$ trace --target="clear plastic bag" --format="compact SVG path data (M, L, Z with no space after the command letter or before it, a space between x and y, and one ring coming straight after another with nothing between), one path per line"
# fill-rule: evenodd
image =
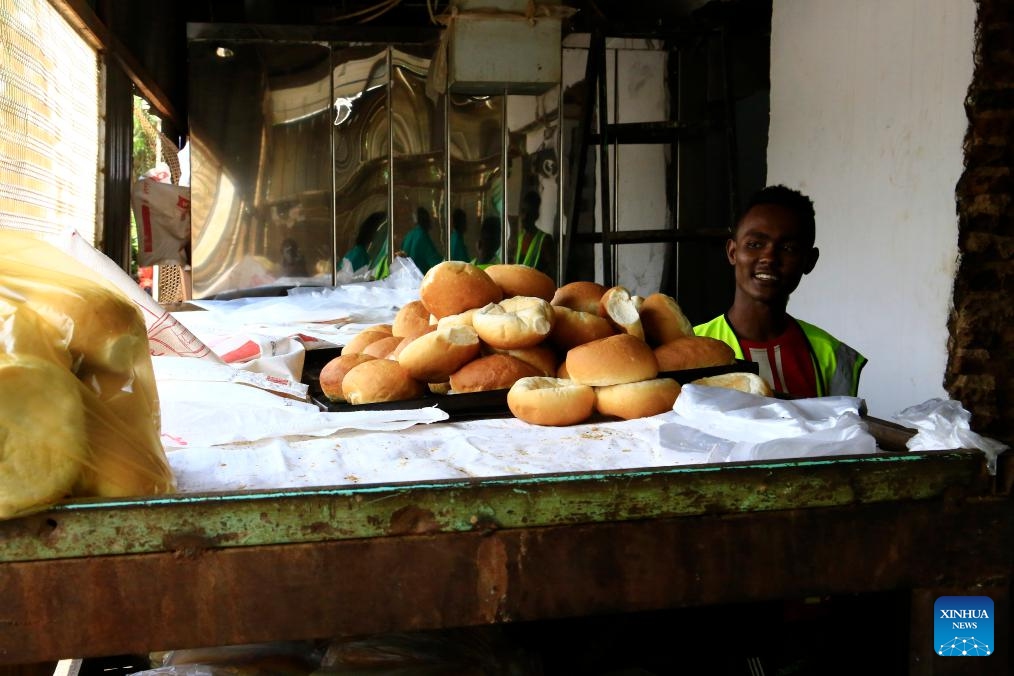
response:
M8 230L0 230L0 430L0 519L43 508L63 498L73 496L119 497L163 493L174 489L173 479L160 439L159 407L145 324L138 308L115 288L59 249L30 235Z
M986 455L988 469L991 474L996 475L996 460L998 455L1008 448L1005 444L982 436L970 430L971 415L958 401L939 398L935 398L907 408L893 416L899 423L919 430L906 444L908 449L914 451L951 450L961 448L978 449Z

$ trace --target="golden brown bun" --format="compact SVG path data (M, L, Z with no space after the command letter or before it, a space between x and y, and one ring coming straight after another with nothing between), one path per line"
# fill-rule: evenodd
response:
M453 373L478 356L480 349L479 339L475 330L468 326L451 326L444 328L438 328L417 338L403 348L398 357L398 361L415 379L428 383L444 382Z
M607 289L603 285L589 281L576 281L564 285L559 288L551 301L551 305L566 307L579 311L597 314L599 309L600 300Z
M441 395L449 395L451 388L449 381L448 382L436 383L428 383L427 386L429 390L432 394Z
M613 335L617 332L608 320L593 313L575 310L565 306L553 306L555 320L553 329L550 335L550 339L554 345L565 352L579 345Z
M508 389L520 378L540 375L537 368L523 361L505 354L493 354L473 360L451 375L449 380L453 393L462 393Z
M673 297L660 293L654 293L644 299L640 309L640 316L646 340L651 346L658 346L684 336L690 336L694 335L692 324L686 317Z
M543 376L551 376L555 375L560 361L555 351L545 345L538 345L533 347L505 350L490 347L491 353L497 353L506 354L526 362L537 368Z
M508 407L516 417L531 424L553 426L562 426L580 423L588 419L592 414L595 401L595 394L592 387L575 383L570 380L547 377L527 377L517 380L507 393Z
M494 264L483 269L501 289L504 297L523 296L538 297L549 303L558 289L552 278L541 271L531 267L519 264Z
M418 329L414 332L401 338L401 341L395 349L388 354L386 358L398 360L405 347L417 338L427 333L434 331L437 327L434 325L428 325L423 329Z
M391 354L400 344L404 339L401 337L390 335L382 339L372 342L364 348L361 353L378 358L388 358Z
M341 355L350 354L362 353L364 349L372 343L381 340L392 337L391 335L380 331L365 329L354 335L346 344L341 351Z
M481 308L490 303L497 303L504 297L500 288L483 270L471 264L460 261L444 261L431 268L424 276L419 289L420 299L428 311L438 319L474 308Z
M0 442L0 519L10 517L22 511L55 502L67 495L78 476L88 448L84 405L81 396L82 385L68 370L37 357L0 354Z
M396 361L385 359L374 359L358 365L349 370L342 382L343 393L347 401L353 405L414 399L423 396L425 387L422 383L412 378L408 371Z
M393 324L376 324L368 326L363 330L376 331L385 333L388 335L393 335Z
M429 318L430 314L421 301L417 300L408 303L398 310L393 321L392 328L392 334L398 336L404 337L409 335L416 334L419 329L429 326Z
M447 316L437 320L436 325L439 329L452 326L464 326L473 327L472 321L474 314L481 308L473 308L460 313Z
M581 345L570 350L565 358L568 377L578 383L595 386L614 385L656 378L658 371L658 365L650 347L642 340L628 334L618 334Z
M499 303L492 303L478 310L472 317L472 324L481 339L494 348L513 349L531 347L540 343L547 338L551 331L555 317L551 306L547 301L533 297L517 296L503 300Z
M346 401L342 388L342 382L348 371L362 363L375 359L375 357L361 353L342 355L331 360L322 368L319 377L319 384L322 392L330 401L341 402Z
M681 390L680 385L674 380L667 377L595 388L596 398L595 408L602 415L618 417L624 419L642 418L660 414L671 410Z
M619 330L644 341L644 333L638 309L638 303L623 286L616 286L607 290L600 300L598 314L606 319Z
M724 387L744 392L768 397L773 396L773 391L769 384L759 375L747 372L737 372L710 376L695 380L690 384L717 387Z
M670 341L655 348L654 352L661 371L674 371L732 364L735 360L733 349L724 342L717 339L705 336L685 336Z

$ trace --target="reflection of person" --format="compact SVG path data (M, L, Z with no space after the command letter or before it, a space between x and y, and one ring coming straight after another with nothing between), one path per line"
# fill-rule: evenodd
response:
M281 251L282 258L281 262L282 274L286 277L301 277L308 276L309 272L306 259L304 255L299 249L298 243L292 238L287 238L282 242Z
M518 230L515 262L539 269L554 279L556 278L556 249L554 241L550 235L536 226L541 206L541 198L537 191L531 190L523 195L519 209L520 226Z
M468 261L470 258L465 241L464 235L467 228L467 216L463 209L457 208L452 212L451 219L452 228L450 235L450 260Z
M415 213L415 226L407 232L401 243L401 250L411 257L421 272L425 273L432 267L444 259L437 250L429 234L432 222L430 214L424 207L418 207Z
M500 217L496 216L490 216L483 219L480 228L479 238L476 246L477 256L471 260L472 264L481 268L500 263L501 231Z
M764 188L752 198L746 212L740 217L726 246L728 260L735 270L736 290L732 306L725 314L695 328L695 333L719 339L729 344L739 358L757 362L760 373L776 391L799 397L834 395L857 396L860 373L867 359L820 328L794 318L786 312L787 301L803 276L813 270L819 255L815 243L815 216L812 200L800 193L781 185Z
M354 242L354 246L343 256L343 260L349 261L353 271L372 265L368 248L383 222L385 218L384 213L378 211L370 214L361 223Z

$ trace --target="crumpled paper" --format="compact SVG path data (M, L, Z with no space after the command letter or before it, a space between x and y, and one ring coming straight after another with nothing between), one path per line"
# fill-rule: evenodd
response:
M278 396L244 380L255 375L235 370L226 365L206 364L201 361L169 357L152 357L158 386L162 421L162 443L167 450L191 448L292 436L327 436L341 430L403 430L414 425L447 420L447 412L433 408L397 411L363 411L352 413L321 412L315 404Z
M964 448L981 450L986 456L988 472L995 476L997 456L1009 447L998 441L982 436L970 430L971 414L958 401L940 398L934 398L922 403L904 409L893 416L896 421L919 431L905 444L910 451L931 451Z
M749 394L726 388L689 385L684 386L674 406L675 417L659 429L660 446L681 452L688 462L735 462L837 455L869 454L876 452L876 442L860 415L863 400L844 396L785 400Z

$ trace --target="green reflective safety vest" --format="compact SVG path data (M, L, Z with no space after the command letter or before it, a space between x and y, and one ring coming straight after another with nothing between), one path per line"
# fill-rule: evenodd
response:
M515 254L516 258L516 262L533 268L537 267L546 235L544 231L536 229L536 233L529 242L528 246L522 256L522 250L525 232L525 228L521 228L518 233L517 240L517 245Z
M864 356L819 327L790 317L794 321L800 326L808 342L816 379L816 389L819 396L841 395L857 397L860 373L868 361ZM694 326L695 335L712 337L727 343L733 350L737 359L745 359L737 336L724 314L708 322Z

